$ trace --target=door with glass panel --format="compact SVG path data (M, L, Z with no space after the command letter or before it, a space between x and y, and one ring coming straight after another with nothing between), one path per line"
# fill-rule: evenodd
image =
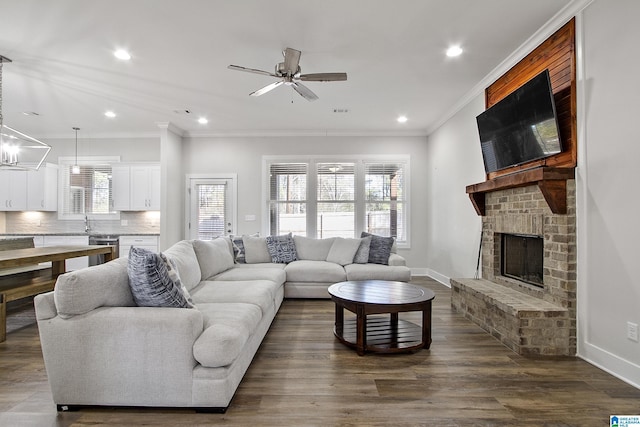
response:
M234 181L230 179L190 179L188 188L190 201L189 234L190 239L211 240L217 237L232 234L234 230L233 199L234 195Z

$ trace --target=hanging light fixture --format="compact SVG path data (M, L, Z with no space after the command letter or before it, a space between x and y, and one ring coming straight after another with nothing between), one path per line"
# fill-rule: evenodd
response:
M51 149L49 145L9 127L3 124L2 107L2 67L4 62L8 63L13 62L9 59L0 55L0 167L9 167L25 169L39 169Z
M79 174L80 172L80 168L78 164L78 139L77 134L79 129L81 128L75 127L71 128L75 131L75 162L71 169L72 174Z

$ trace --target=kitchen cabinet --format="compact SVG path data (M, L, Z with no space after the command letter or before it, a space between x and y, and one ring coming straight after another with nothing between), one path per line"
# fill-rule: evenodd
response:
M58 178L58 166L54 164L44 164L37 170L31 170L27 171L27 204L26 209L32 211L56 211L57 207L58 187L57 188Z
M160 164L120 164L112 166L113 206L114 210L119 211L147 211L160 210Z
M68 245L88 245L88 236L84 235L80 236L70 236L50 235L46 235L43 242L45 247L49 246ZM87 267L89 266L88 257L71 258L66 260L66 271L76 270Z
M131 166L130 171L130 192L131 210L160 210L160 165L146 165L144 166Z
M27 210L27 172L24 170L6 170L0 172L0 210L5 211L22 211Z
M126 211L130 210L130 165L122 165L112 164L112 184L113 206L113 210L118 211Z
M139 247L147 249L154 252L158 252L158 236L140 235L132 235L128 236L120 236L119 241L119 257L124 258L128 257L129 251L131 247Z

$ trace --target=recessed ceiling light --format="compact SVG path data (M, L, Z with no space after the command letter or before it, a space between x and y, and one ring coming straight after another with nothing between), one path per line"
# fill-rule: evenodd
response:
M25 111L21 113L24 115L27 116L39 116L39 113L31 111Z
M198 123L202 124L206 124L208 123L208 119L204 117L200 117L199 119L198 117Z
M115 112L111 111L107 111L103 114L107 117L110 118L115 118L116 116Z
M462 54L463 50L462 49L459 45L456 45L449 47L446 52L446 55L449 57L456 57Z
M401 123L406 123L408 120L409 119L405 116L399 116L397 119L398 122Z
M115 51L114 52L114 56L119 59L122 60L130 60L131 58L131 56L129 52L123 49L119 49Z

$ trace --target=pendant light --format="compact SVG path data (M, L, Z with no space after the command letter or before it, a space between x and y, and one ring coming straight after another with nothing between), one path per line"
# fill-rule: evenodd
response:
M75 131L75 162L71 169L72 174L79 174L80 172L80 168L78 164L78 154L77 156L78 150L78 138L77 134L79 129L81 128L75 127L71 128Z

